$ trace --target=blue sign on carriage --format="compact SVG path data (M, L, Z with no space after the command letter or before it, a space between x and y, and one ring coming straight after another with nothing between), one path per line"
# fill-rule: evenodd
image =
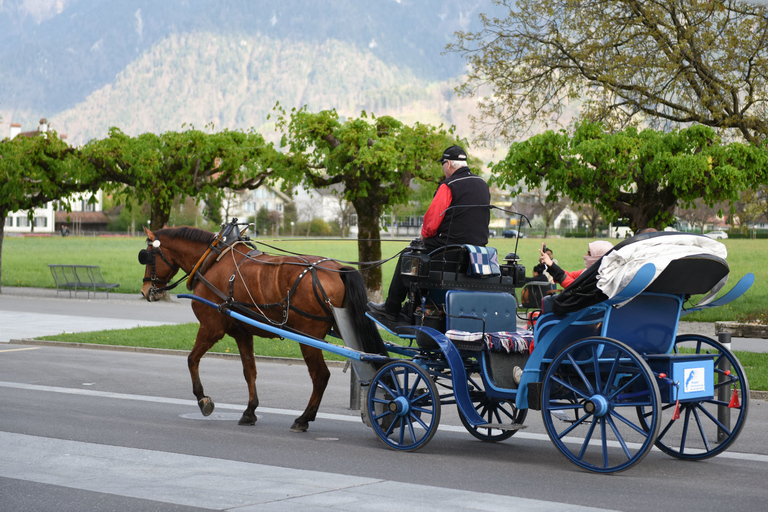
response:
M648 363L655 372L662 373L678 385L674 386L659 382L659 386L663 402L671 403L677 400L684 401L714 397L714 361L711 355L701 354L668 354L666 355L653 355L648 357Z

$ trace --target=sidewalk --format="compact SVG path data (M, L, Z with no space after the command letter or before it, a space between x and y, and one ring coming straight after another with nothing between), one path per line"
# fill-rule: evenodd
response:
M16 339L25 339L68 332L85 332L112 329L125 329L140 326L151 326L197 322L188 301L171 294L169 299L153 303L148 302L137 294L110 293L107 300L105 292L99 292L95 298L92 291L89 299L86 291L79 291L70 298L67 291L60 292L57 298L55 289L10 287L5 286L0 295L0 343ZM690 322L682 321L678 330L678 334L698 334L717 339L714 323ZM732 338L732 350L742 350L756 352L768 352L768 340L749 338Z
M170 300L150 303L136 294L110 293L107 300L105 292L99 292L95 298L92 291L89 299L86 291L79 291L69 299L69 292L60 292L57 299L55 289L23 288L4 286L0 296L0 342L60 334L66 332L85 332L112 329L125 329L140 326L153 326L197 322L188 301L171 296Z

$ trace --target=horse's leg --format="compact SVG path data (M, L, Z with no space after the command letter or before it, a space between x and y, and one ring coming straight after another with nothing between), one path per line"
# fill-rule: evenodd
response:
M301 351L313 383L313 390L308 404L303 414L296 419L290 429L293 432L304 432L308 429L309 421L314 421L325 390L330 377L330 372L326 364L321 350L316 348L301 344Z
M236 332L230 332L230 335L234 338L237 343L241 358L244 377L248 386L249 398L247 407L239 421L239 425L254 425L257 420L255 410L259 404L255 382L257 374L253 348L253 336L243 331L241 331L236 327Z
M205 395L204 391L199 375L199 363L204 354L223 336L223 333L217 337L210 330L205 328L202 320L200 325L193 348L188 357L188 366L193 386L193 392L198 401L199 406L203 415L208 417L213 411L215 406L211 398Z

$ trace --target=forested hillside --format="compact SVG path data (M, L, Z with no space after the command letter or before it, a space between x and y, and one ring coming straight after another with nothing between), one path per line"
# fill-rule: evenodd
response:
M212 121L219 127L260 127L277 99L289 106L307 103L312 109L334 107L357 114L363 108L380 112L409 112L448 99L453 82L462 74L465 65L459 55L441 55L456 30L473 28L479 12L493 6L479 0L335 0L331 2L244 0L164 0L160 2L145 0L0 0L0 111L4 124L15 121L32 128L40 117L47 117L59 131L65 131L77 142L105 133L106 125L117 125L129 131L177 129L185 122L201 126ZM437 111L425 117L450 119Z

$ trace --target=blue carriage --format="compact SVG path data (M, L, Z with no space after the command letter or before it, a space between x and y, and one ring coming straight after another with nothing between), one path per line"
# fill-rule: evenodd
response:
M519 269L512 254L501 267L502 275L485 278L466 276L470 256L466 248L456 247L450 259L441 251L427 257L417 248L402 258L415 300L413 325L394 325L381 318L371 317L396 335L413 341L407 348L392 344L388 348L408 359L393 360L371 376L360 370L367 385L366 418L382 442L397 450L415 450L425 445L437 431L441 406L456 404L463 424L472 435L487 442L506 439L522 428L528 409L540 410L549 436L560 451L577 466L603 474L627 469L641 460L654 445L666 453L682 459L707 459L727 449L739 435L748 414L749 388L743 368L728 348L706 336L677 334L678 322L684 314L728 303L744 293L755 279L750 273L722 298L711 300L727 279L729 268L720 250L707 237L675 233L651 233L630 239L616 247L561 294L545 297L533 332L517 331L514 287L519 284ZM691 296L706 295L696 306L684 307Z
M410 290L405 322L392 322L369 312L368 316L405 343L386 343L386 352L366 353L364 340L357 340L347 308L333 308L334 327L346 346L328 343L256 316L228 300L219 305L196 295L180 295L203 303L258 329L350 358L364 392L362 419L391 449L409 451L423 447L436 435L443 406L456 406L462 423L473 437L491 442L507 439L523 428L529 410L540 411L549 437L567 459L584 469L602 474L624 470L641 461L653 446L676 458L697 460L714 456L733 445L746 421L750 391L742 365L725 345L707 336L678 334L679 318L689 313L726 304L741 296L752 284L755 276L747 274L728 292L714 301L730 274L724 245L703 236L677 233L648 233L621 242L559 294L543 296L534 331L517 330L518 308L515 291L524 284L525 270L512 252L499 265L494 250L451 245L430 253L416 243L400 258L401 273Z

